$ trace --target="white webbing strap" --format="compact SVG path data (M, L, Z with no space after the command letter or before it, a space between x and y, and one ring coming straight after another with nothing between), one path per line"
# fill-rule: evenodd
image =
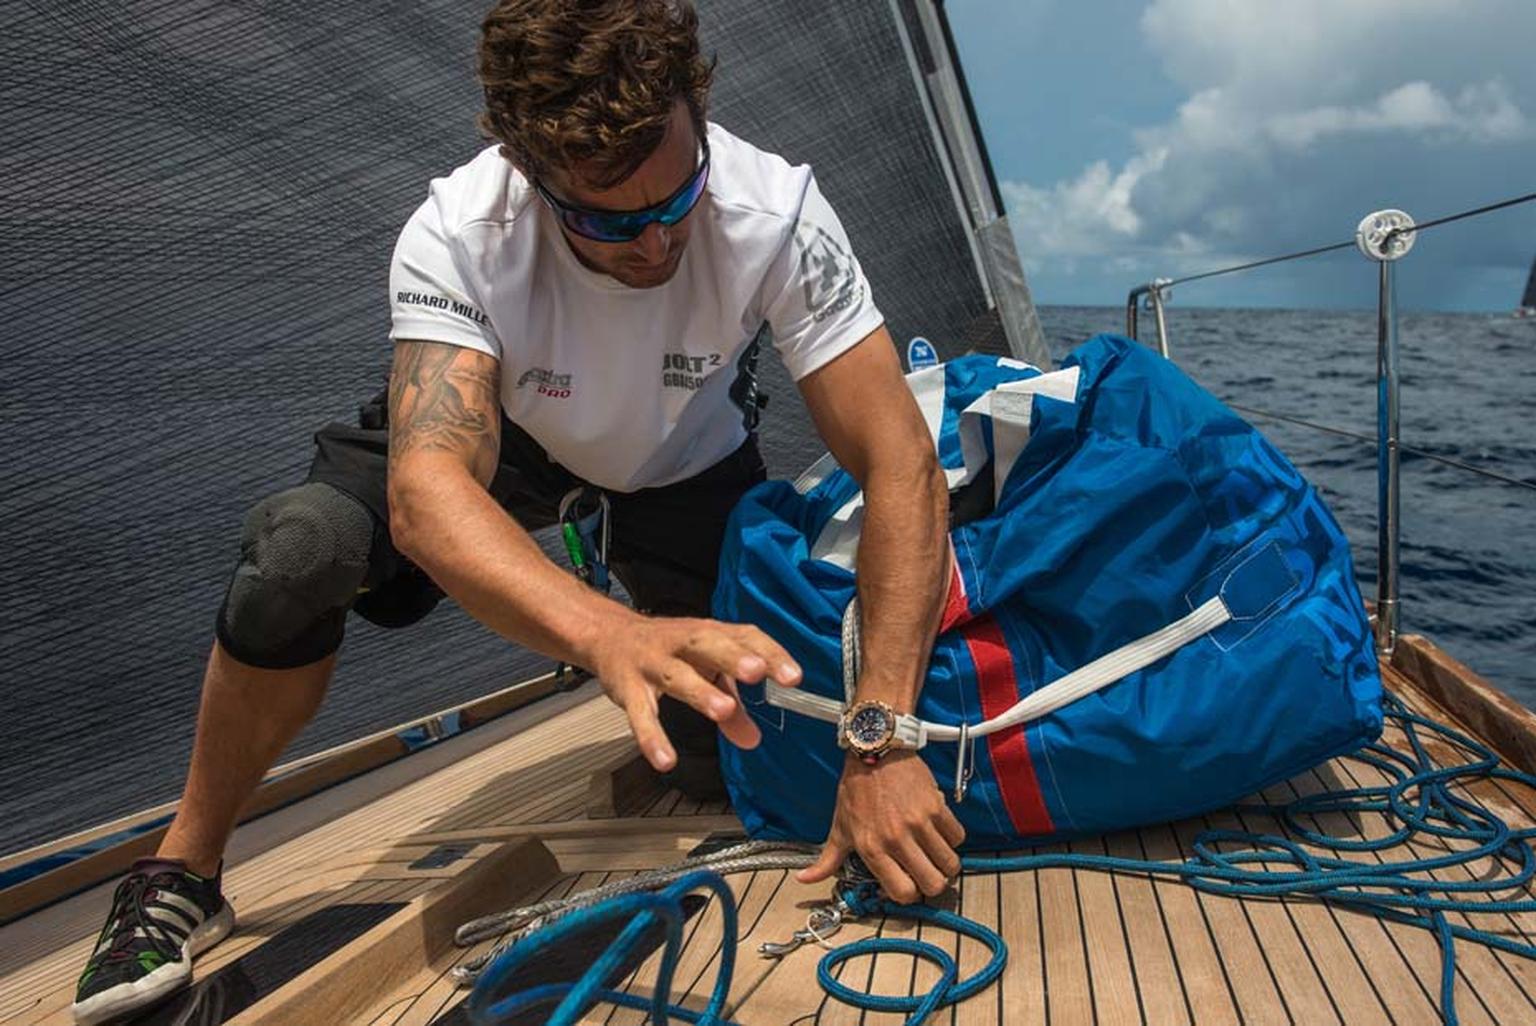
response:
M966 727L969 740L1038 719L1146 667L1231 620L1231 613L1218 594L1184 617L1151 634L1131 642L1042 687L997 717ZM765 701L770 705L828 722L838 723L844 703L770 682L765 688ZM915 735L902 738L908 747L920 748L929 740L960 741L961 727L915 720ZM851 659L845 647L845 670L850 664L856 668L856 652Z

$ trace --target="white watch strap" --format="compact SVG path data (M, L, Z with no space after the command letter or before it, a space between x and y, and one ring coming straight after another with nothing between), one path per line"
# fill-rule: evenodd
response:
M895 731L892 742L892 748L921 749L927 742L927 724L914 714L899 714L896 718Z

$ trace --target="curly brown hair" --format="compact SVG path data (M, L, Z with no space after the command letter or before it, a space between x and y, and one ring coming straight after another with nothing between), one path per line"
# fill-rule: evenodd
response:
M678 98L688 102L696 130L702 135L714 61L702 58L697 36L698 16L689 0L500 0L484 20L479 48L479 75L487 106L477 121L483 134L500 142L500 153L530 178L540 177L551 169L580 174L582 182L598 190L612 187L631 175L660 144Z

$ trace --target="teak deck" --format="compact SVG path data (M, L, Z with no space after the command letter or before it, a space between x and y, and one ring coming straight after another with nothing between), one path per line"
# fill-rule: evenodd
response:
M479 950L452 947L452 930L465 919L676 861L699 842L740 828L727 809L645 789L622 715L590 687L576 695L553 698L240 828L225 886L241 920L237 933L197 963L200 982L234 965L207 1001L252 1002L229 1023L407 1025L468 1021L453 1010L465 998L446 973ZM1438 1023L1439 948L1425 931L1305 900L1243 900L1202 895L1181 883L1059 869L964 878L942 901L1002 932L1011 953L1000 982L933 1021L968 1026L1026 1023ZM814 980L820 949L810 945L776 962L757 956L759 942L787 940L830 888L799 885L784 871L731 876L742 918L730 1016L741 1024L891 1024L902 1016L860 1012L825 997ZM109 882L0 928L0 1024L67 1023L73 983L111 898ZM1388 667L1387 684L1410 703L1454 724L1475 723L1519 764L1534 719L1420 641L1399 658L1424 684ZM1463 1023L1536 1023L1536 964L1470 944L1458 944L1457 1000ZM1218 826L1273 829L1274 824L1228 812L1071 843L1070 850L1166 859L1182 857L1199 831ZM673 1000L700 1009L714 983L721 936L717 902L690 918ZM878 993L925 991L937 971L904 955L847 962L843 978ZM1376 782L1370 767L1341 758L1261 795L1273 803L1316 789ZM964 974L984 959L980 946L894 920L845 924L835 944L876 933L919 936L956 950ZM1522 827L1536 822L1536 796L1511 785L1485 784L1476 796ZM1536 916L1487 915L1475 924L1528 942L1536 938ZM1380 816L1320 824L1334 832L1379 835L1387 825ZM637 1025L643 1014L604 1006L587 1021ZM624 985L647 995L659 957L654 955Z

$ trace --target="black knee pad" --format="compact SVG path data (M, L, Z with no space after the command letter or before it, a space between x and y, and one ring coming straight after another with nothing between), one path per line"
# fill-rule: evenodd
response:
M327 483L312 482L274 494L253 507L245 520L241 541L241 558L216 621L216 635L226 650L239 661L258 667L280 669L306 665L335 652L342 640L346 614L365 578L377 528L373 515L362 503Z

